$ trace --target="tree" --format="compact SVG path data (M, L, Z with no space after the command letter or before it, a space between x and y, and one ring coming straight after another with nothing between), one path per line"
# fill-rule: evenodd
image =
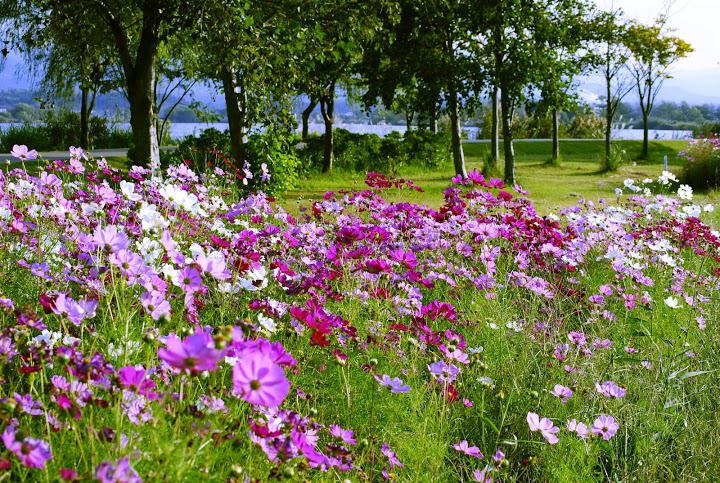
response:
M418 125L436 130L437 111L444 110L450 118L451 142L455 173L464 177L467 173L462 145L461 121L463 113L479 104L478 73L481 69L476 53L471 47L473 42L474 3L461 0L400 1L399 21L385 24L384 29L387 33L368 51L363 64L363 72L368 84L366 104L373 104L379 98L386 107L395 104L397 99L401 99L406 112L419 112Z
M189 0L77 0L70 2L63 0L0 0L0 18L11 22L14 28L10 31L15 45L23 50L35 47L26 41L42 33L60 44L61 38L52 37L57 28L73 29L80 15L92 19L99 32L92 42L111 48L116 55L130 107L130 121L133 137L134 157L137 162L159 161L159 149L157 136L155 99L153 89L156 77L156 62L161 44L173 36L185 33L192 28L201 28L202 11L210 2L199 3ZM82 48L81 45L63 44L66 49ZM188 15L189 10L199 15Z
M648 122L658 94L665 80L669 78L668 68L678 60L687 56L693 49L690 44L677 37L664 33L665 25L665 18L661 17L654 25L648 26L637 23L630 24L625 36L625 43L632 55L628 67L634 81L635 88L639 98L643 121L643 145L641 159L647 159L649 154L649 132Z
M381 30L381 16L392 15L394 2L383 0L372 0L360 4L352 0L339 0L335 2L313 2L302 7L300 36L302 44L302 71L297 78L297 87L299 91L306 94L310 100L308 108L304 112L304 127L307 118L314 108L315 104L319 104L325 128L324 137L323 172L328 172L332 169L334 157L334 144L333 129L335 117L335 103L336 89L341 86L350 84L357 71L365 47Z
M610 164L612 133L612 125L618 109L622 101L632 90L632 83L627 75L626 67L630 54L625 42L626 38L627 26L622 18L622 11L618 9L602 12L596 17L593 23L593 28L597 59L597 65L603 77L605 88L605 137L604 164L606 169Z

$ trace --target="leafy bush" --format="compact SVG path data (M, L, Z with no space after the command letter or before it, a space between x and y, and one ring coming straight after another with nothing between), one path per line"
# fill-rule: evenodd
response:
M720 186L720 138L715 137L690 140L684 151L678 155L686 160L683 170L680 177L682 183L689 185L694 189L702 191Z
M40 123L28 123L18 126L12 126L0 133L0 148L5 152L11 150L14 144L28 144L41 151L64 150L70 145L80 146L80 113L69 111L48 111ZM89 122L90 148L116 148L127 147L131 145L131 132L114 127L109 127L107 119L102 117L92 116Z
M628 156L626 150L618 144L612 144L611 146L609 159L605 160L604 158L602 161L602 171L608 171L613 172L618 170L620 166L626 163L628 159Z
M266 131L249 136L246 152L250 170L253 174L253 179L247 179L248 186L258 186L267 193L273 194L292 189L297 181L300 162L293 148L295 137L270 127ZM173 152L161 153L161 165L185 163L201 174L210 168L219 167L226 170L235 171L244 168L230 156L230 139L229 132L211 128L203 131L198 137L188 137L180 143L177 150ZM263 163L271 176L263 182L260 177L263 172Z
M715 137L720 136L720 122L715 122L713 123L708 123L704 124L698 128L693 129L693 135L697 138L704 138Z
M450 142L446 133L434 133L424 130L410 130L403 137L396 131L382 138L374 134L362 134L352 133L343 129L335 129L334 134L334 165L336 169L348 171L363 172L374 171L395 174L401 166L416 166L426 168L435 168L449 162L451 158ZM324 135L311 137L306 143L300 145L299 154L306 169L317 171L321 170L324 150Z

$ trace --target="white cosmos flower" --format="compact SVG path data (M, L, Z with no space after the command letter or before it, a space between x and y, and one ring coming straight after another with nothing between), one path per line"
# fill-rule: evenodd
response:
M664 303L669 307L673 309L676 309L680 307L679 300L678 298L671 296L670 296L665 299L664 298Z

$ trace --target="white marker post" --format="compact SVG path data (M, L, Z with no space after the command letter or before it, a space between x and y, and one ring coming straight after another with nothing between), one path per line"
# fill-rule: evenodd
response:
M668 170L668 157L666 154L664 157L664 165L663 170L666 171Z

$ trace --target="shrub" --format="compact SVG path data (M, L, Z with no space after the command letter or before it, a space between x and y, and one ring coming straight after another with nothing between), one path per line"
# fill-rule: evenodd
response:
M26 123L19 126L12 126L0 134L0 148L7 153L16 144L27 144L40 151L65 150L70 145L80 146L80 113L69 111L48 111L40 123ZM108 120L103 117L92 116L89 121L90 148L116 148L127 147L131 145L131 132L108 126Z
M680 177L682 183L689 185L694 189L702 191L720 186L720 138L714 137L708 138L696 139L689 141L686 149L678 155L686 160L683 170Z
M451 158L450 143L447 133L435 133L425 130L413 130L406 132L404 138L396 131L382 138L374 134L362 134L352 133L343 129L335 129L334 134L334 165L337 170L363 172L374 171L395 174L402 165L416 166L426 168L435 168L449 162ZM300 145L299 154L307 170L318 171L322 168L324 135L310 137L307 142Z
M252 180L248 180L248 186L257 187L270 194L276 194L293 188L298 178L300 162L293 148L295 140L293 135L284 133L270 126L266 131L250 135L246 148L247 161L253 176ZM161 153L161 165L185 163L201 174L214 166L230 171L239 170L244 167L230 156L230 139L229 132L211 128L203 131L198 137L188 137L180 143L177 150L173 152ZM266 182L260 179L264 163L271 176Z
M628 159L627 151L618 144L612 144L611 146L609 159L605 160L604 158L602 161L602 171L608 171L613 172L618 170L620 166L626 163Z

